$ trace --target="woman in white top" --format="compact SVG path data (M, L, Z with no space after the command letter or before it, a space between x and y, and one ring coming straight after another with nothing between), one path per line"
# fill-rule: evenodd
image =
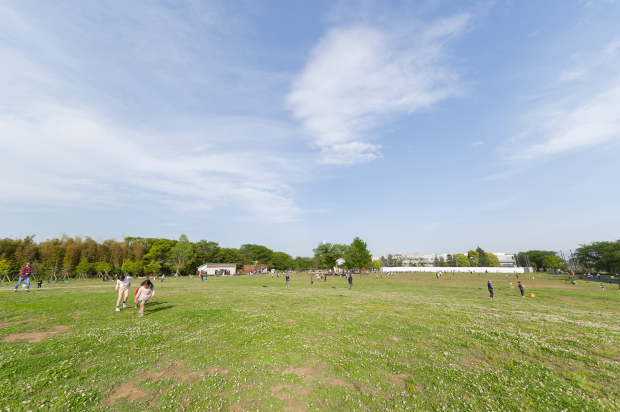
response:
M120 303L124 293L123 308L126 308L126 302L128 297L130 285L131 285L132 277L121 274L118 278L116 285L115 291L118 292L118 296L116 308L116 311L120 311Z

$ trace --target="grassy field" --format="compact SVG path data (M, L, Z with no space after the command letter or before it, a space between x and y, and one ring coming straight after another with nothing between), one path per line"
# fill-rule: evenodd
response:
M620 411L620 333L618 285L609 285L607 294L595 282L580 281L576 287L565 283L564 277L545 275L532 280L520 275L526 286L533 286L524 299L507 282L516 276L492 275L496 299L490 300L485 286L489 275L463 275L455 279L435 279L434 274L398 274L392 277L355 279L352 291L344 278L330 277L326 283L309 284L310 275L292 275L291 287L287 289L283 277L247 276L201 280L187 278L156 283L156 298L147 304L146 316L140 319L134 306L115 313L114 283L87 281L31 288L31 293L13 293L10 285L0 291L0 411L137 410L326 411L410 410L493 411Z

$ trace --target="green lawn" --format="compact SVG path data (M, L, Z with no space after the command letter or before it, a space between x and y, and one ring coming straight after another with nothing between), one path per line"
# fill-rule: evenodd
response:
M459 278L436 280L434 274L398 274L392 277L355 279L352 291L344 278L330 277L326 283L309 284L310 275L292 275L291 288L285 288L284 279L268 275L219 278L202 282L196 278L156 282L156 298L147 304L146 316L140 319L134 306L115 313L116 296L113 282L87 281L45 286L41 290L13 293L11 284L0 290L0 410L80 410L193 410L268 411L469 410L620 411L620 330L618 285L609 285L605 294L595 282L580 281L576 287L565 283L564 277L545 275L529 280L520 275L526 286L533 286L522 300L518 290L508 287L508 279L516 285L515 275L463 275ZM493 279L496 300L489 300L485 281Z

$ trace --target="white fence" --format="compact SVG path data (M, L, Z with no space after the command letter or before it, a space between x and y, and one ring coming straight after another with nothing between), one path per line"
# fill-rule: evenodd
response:
M472 271L475 273L527 273L532 272L532 268L516 267L382 267L381 272L441 272L446 273L450 272L461 273L468 273Z

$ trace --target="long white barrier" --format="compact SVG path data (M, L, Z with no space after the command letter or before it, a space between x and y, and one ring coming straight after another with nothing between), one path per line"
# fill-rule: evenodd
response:
M381 272L441 272L446 273L450 272L461 273L468 273L472 271L475 273L529 273L531 268L517 267L382 267Z

